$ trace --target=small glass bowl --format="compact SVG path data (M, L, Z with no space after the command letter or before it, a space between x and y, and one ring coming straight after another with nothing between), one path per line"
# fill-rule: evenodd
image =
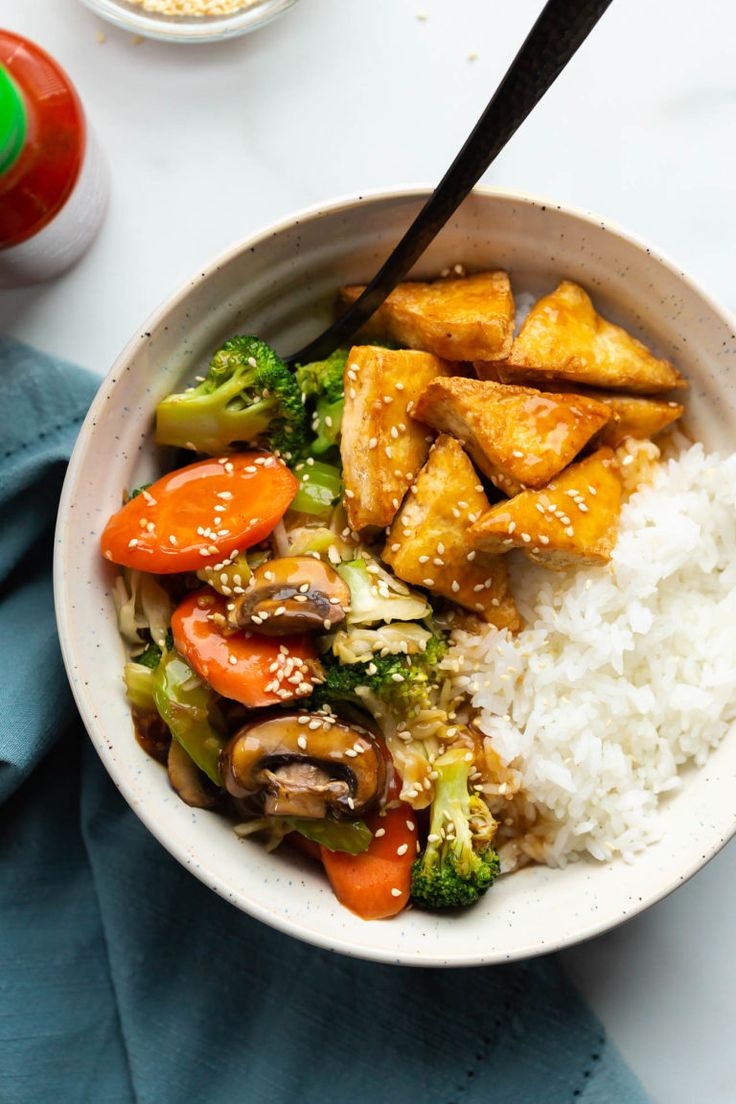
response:
M285 12L294 4L297 0L261 0L247 8L227 15L185 16L170 16L147 11L140 5L122 0L83 0L87 7L106 20L131 33L168 42L187 43L193 44L220 41L248 33L259 28Z

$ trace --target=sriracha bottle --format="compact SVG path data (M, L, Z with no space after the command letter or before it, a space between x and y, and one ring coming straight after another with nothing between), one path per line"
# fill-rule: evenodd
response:
M24 38L0 29L0 287L15 287L52 278L74 264L92 243L104 216L107 197L107 174L75 88L64 71L45 51Z

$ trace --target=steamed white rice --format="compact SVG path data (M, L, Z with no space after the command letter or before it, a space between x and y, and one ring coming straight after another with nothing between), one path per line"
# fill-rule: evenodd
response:
M599 860L619 855L629 859L659 837L658 808L660 797L679 787L678 768L690 760L701 765L736 717L736 455L723 459L706 453L698 443L658 468L653 483L635 493L623 508L618 542L610 566L554 573L519 557L512 566L514 592L527 628L515 635L489 627L478 635L458 630L450 657L458 687L470 696L478 725L501 762L501 775L511 780L491 789L491 806L501 819L502 860L507 870L530 858L560 866L584 852Z

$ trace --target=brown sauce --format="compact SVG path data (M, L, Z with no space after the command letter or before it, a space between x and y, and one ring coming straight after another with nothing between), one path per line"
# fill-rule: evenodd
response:
M166 764L171 737L168 727L158 715L133 710L132 714L135 736L139 744L149 756L162 764Z

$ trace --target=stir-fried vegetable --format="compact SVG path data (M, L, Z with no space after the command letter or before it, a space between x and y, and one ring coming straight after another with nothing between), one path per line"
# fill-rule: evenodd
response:
M431 607L424 597L412 591L372 559L360 558L341 565L337 569L351 590L351 606L348 618L349 624L373 624L381 622L422 620L431 615Z
M293 468L300 485L291 505L292 510L320 517L327 517L343 491L340 470L331 464L312 460L313 462L301 461Z
M473 768L473 754L466 749L457 746L435 760L434 767L438 775L435 794L431 809L430 828L426 849L414 865L412 872L411 893L413 902L427 909L463 907L475 903L492 885L499 871L499 858L491 843L497 825L483 799L469 792L469 777Z
M425 644L424 650L412 656L401 654L375 655L367 662L343 663L330 654L323 657L324 680L315 690L312 700L319 706L343 701L350 701L363 705L370 702L371 694L387 703L401 715L410 715L429 703L429 693L437 678L437 665L448 647L442 637L434 635Z
M341 427L344 404L344 372L349 350L341 348L336 350L325 360L297 367L296 375L298 383L311 411L311 426L314 437L308 449L313 456L322 456L338 444Z
M283 818L287 829L297 832L302 836L331 852L340 852L352 855L357 855L369 850L374 835L363 820L347 821L337 821L328 819L316 820L292 817Z
M367 818L367 824L374 834L369 846L362 854L352 855L321 848L321 859L335 895L341 903L362 918L367 920L388 918L400 912L408 902L411 885L411 871L417 848L417 831L411 808L403 804Z
M176 649L185 657L197 674L222 696L240 702L251 709L271 705L309 695L320 676L320 669L309 636L266 637L247 631L227 629L227 602L208 589L191 594L183 600L172 616L172 630Z
M220 784L219 760L220 752L225 743L223 720L218 716L212 692L196 675L182 657L173 651L166 651L152 674L153 697L157 710L175 738L198 767L216 784Z
M226 342L213 356L207 376L199 385L182 393L170 395L158 404L156 418L156 438L159 444L171 445L213 455L229 452L243 444L262 443L277 451L288 462L301 454L306 442L307 416L296 376L266 343L252 336L237 336Z
M126 504L108 521L101 538L102 553L107 559L124 566L161 574L195 571L218 563L264 539L285 513L297 489L296 479L281 461L265 453L247 452L216 460L201 461L167 474Z

